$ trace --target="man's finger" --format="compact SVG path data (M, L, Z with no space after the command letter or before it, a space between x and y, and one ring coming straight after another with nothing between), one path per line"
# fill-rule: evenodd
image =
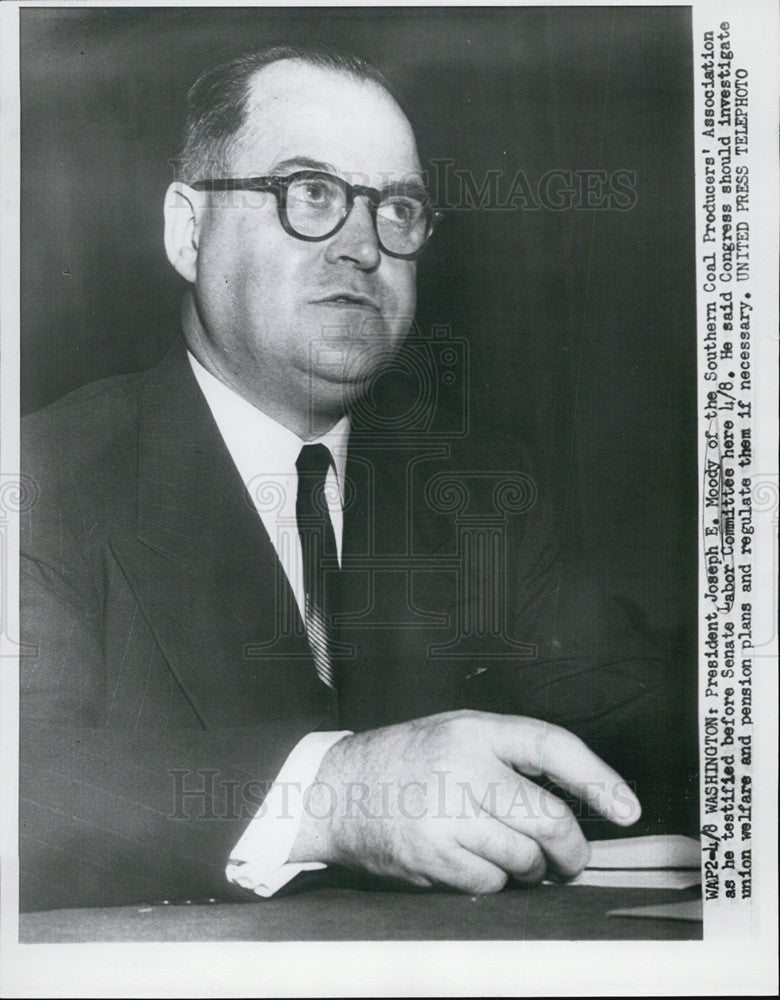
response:
M524 717L494 715L494 750L503 761L524 775L531 777L546 776L567 791L572 792L606 818L621 826L631 825L641 816L641 807L636 797L622 777L595 754L577 737L561 727Z
M507 881L507 873L498 865L456 844L446 857L446 863L431 866L429 877L435 882L468 894L487 894L502 891Z
M536 843L543 853L550 868L565 878L576 876L586 865L590 856L590 848L570 808L552 793L506 766L502 780L491 783L481 802L481 808L499 823L515 834Z
M540 882L546 872L547 864L544 853L534 840L500 822L487 813L474 820L460 825L457 834L458 842L469 851L497 866L523 884L534 884Z

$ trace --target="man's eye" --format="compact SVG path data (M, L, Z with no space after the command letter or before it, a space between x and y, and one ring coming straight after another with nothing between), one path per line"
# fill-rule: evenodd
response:
M306 185L305 190L308 200L315 201L319 201L325 199L328 193L324 185L316 182L312 182Z
M336 190L334 186L324 181L315 179L301 182L294 185L290 193L296 199L314 207L326 207L334 202L336 195Z
M408 228L414 225L421 215L422 207L418 202L404 198L387 199L380 204L378 211L383 220L403 228Z

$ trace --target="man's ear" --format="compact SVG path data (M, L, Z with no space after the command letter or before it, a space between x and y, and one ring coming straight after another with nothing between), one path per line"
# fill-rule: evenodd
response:
M190 283L194 283L196 278L199 237L205 202L203 193L195 190L182 182L177 181L170 184L167 190L164 209L165 221L165 247L169 261L179 274Z

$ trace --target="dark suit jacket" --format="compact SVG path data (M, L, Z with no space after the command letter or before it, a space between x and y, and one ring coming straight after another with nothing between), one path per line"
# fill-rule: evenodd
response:
M547 718L575 730L651 797L653 825L668 804L673 781L663 776L680 749L669 740L680 685L645 642L636 639L616 610L564 564L550 503L516 460L504 454L502 468L467 442L383 428L356 428L351 437L337 628L338 697L318 680L300 618L281 567L189 368L183 349L175 351L150 372L113 378L85 388L24 421L23 473L33 478L37 499L24 516L21 535L23 640L36 648L22 659L21 783L21 908L131 903L164 898L244 898L224 878L225 859L291 748L307 731L340 728L362 729L454 708L471 707Z

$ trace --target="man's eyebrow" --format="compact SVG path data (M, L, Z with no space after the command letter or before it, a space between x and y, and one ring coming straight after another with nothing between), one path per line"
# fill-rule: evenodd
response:
M388 191L388 190L417 198L421 201L430 201L430 195L425 185L418 179L413 177L403 181L386 185L383 190Z
M283 160L275 164L272 168L272 172L276 174L287 172L295 168L312 170L330 173L336 173L335 167L331 164L313 159L309 157L300 155Z

